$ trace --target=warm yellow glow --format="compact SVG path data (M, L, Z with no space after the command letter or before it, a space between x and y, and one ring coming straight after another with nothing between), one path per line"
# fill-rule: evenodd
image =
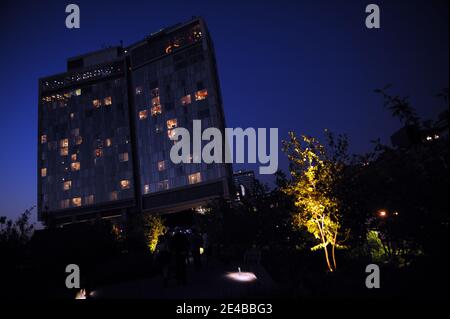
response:
M159 161L157 165L158 167L158 171L163 171L165 168L165 161L163 160L164 161Z
M379 216L382 217L386 217L387 216L387 212L385 210L381 210L380 212L379 210Z
M162 110L161 105L155 105L157 106L153 106L151 109L151 113L154 117L155 116L162 113Z
M75 299L86 299L86 293L85 289L82 289L78 292L77 293Z
M101 105L101 101L98 99L96 99L92 101L92 103L94 107L95 108L99 108Z
M202 255L204 252L204 248L202 247L199 248L200 255Z
M128 180L122 180L121 179L120 184L121 189L126 189L130 188L130 181Z
M148 111L146 110L142 110L144 111L140 111L139 114L139 119L142 120L146 119L147 117L147 115Z
M71 158L72 161L76 161L77 159L77 154L73 154L72 153Z
M76 145L80 145L81 144L83 140L81 136L76 136L75 139L75 143Z
M200 172L195 173L191 174L188 177L189 184L193 184L201 182L201 176Z
M68 181L64 181L63 185L63 189L66 190L70 190L72 185L71 181L69 179Z
M82 206L81 205L81 197L74 197L76 198L72 198L72 205L76 207Z
M68 139L67 138L65 139L61 139L60 142L60 146L61 148L66 147L70 146L69 145Z
M206 89L202 89L204 90L197 91L195 94L195 99L196 101L205 100L208 95L208 93Z
M111 105L112 105L112 97L110 96L106 97L104 99L104 105L108 106Z
M75 93L76 96L80 96L81 94L81 89L77 89L76 88Z
M167 127L169 130L177 127L177 119L171 119L167 120Z
M105 145L106 147L110 147L112 144L112 139L111 138L107 138L106 140L105 138Z
M60 149L60 155L63 156L67 156L68 154L68 147L64 147Z
M80 170L80 162L74 162L72 163L71 164L71 169L72 171L76 171Z
M183 97L180 100L180 101L182 105L186 105L191 103L191 95L187 95Z
M41 177L46 177L47 175L47 168L41 168Z
M98 158L102 156L103 156L103 150L101 149L96 149L95 152L95 156Z
M155 106L160 105L160 100L159 96L155 96L157 97L152 98L152 105Z

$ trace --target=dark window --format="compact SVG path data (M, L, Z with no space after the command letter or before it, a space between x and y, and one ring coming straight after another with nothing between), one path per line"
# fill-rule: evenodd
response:
M204 85L203 81L198 81L197 84L197 90L203 90L205 88Z
M158 82L157 80L155 81L151 81L150 84L150 89L153 89L158 87Z

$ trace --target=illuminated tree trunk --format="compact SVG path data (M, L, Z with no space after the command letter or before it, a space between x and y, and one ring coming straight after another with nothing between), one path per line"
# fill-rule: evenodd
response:
M320 224L317 220L317 223L321 236L324 252L327 265L330 272L332 272L334 271L331 265L329 256L328 249L327 248L328 244L323 231L323 219L322 217L322 221Z
M335 271L337 268L336 260L335 255L335 251L337 236L338 231L336 231L332 245L332 256L334 268Z
M324 248L325 256L328 268L330 271L331 272L335 271L334 270L331 265L328 252L327 246L324 246Z

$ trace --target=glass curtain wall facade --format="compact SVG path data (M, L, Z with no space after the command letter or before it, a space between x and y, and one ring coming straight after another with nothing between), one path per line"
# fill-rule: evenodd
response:
M139 212L169 207L172 211L178 208L194 208L211 197L228 197L232 171L230 164L173 164L169 157L170 149L175 143L169 139L175 127L185 127L192 132L192 120L197 119L202 121L202 128L215 127L223 130L225 125L213 47L202 19L196 18L184 24L162 30L127 48L119 47L110 48L69 59L68 72L39 79L38 158L38 215L40 220L57 219L60 224L85 219L120 215L124 212Z

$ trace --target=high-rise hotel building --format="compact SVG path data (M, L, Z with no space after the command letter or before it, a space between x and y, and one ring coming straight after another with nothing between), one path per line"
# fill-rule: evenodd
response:
M197 17L189 22L164 29L128 47L114 47L68 59L67 72L39 79L38 158L38 215L40 220L51 220L57 224L120 216L130 213L155 212L160 213L181 211L202 206L212 199L229 196L232 172L230 164L206 163L173 164L169 156L174 141L170 140L174 127L184 127L192 131L193 119L201 120L202 128L216 127L223 131L225 123L213 45L203 20Z

